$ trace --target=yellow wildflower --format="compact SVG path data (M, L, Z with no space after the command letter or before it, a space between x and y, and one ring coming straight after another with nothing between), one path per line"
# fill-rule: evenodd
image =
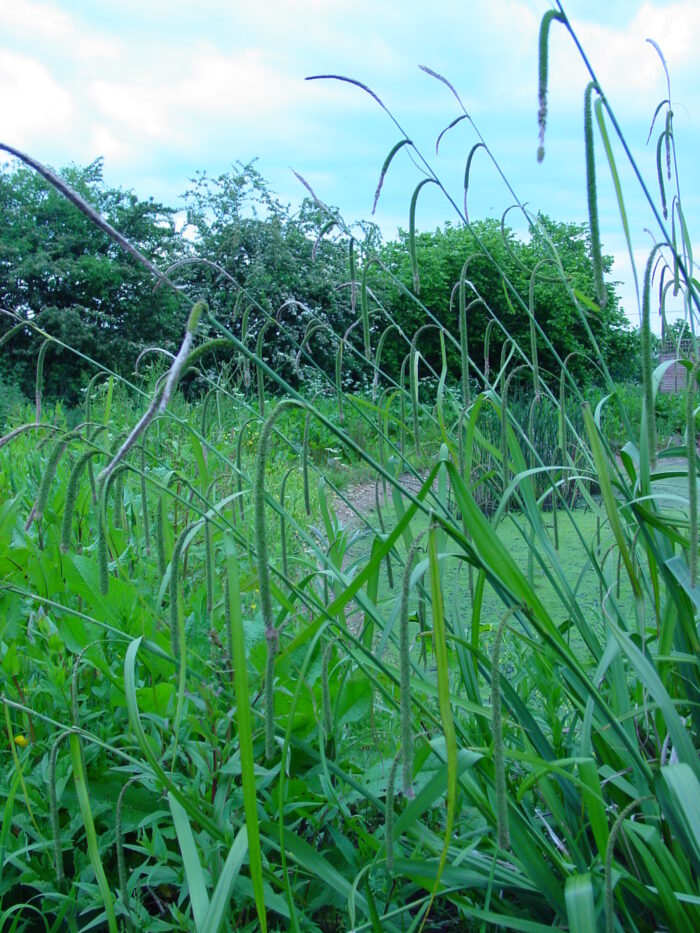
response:
M29 743L26 737L22 735L17 735L14 738L14 743L22 748L26 747Z

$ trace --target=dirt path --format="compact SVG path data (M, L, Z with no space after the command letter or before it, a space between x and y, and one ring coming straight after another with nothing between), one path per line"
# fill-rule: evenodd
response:
M387 498L391 504L391 486L387 483L385 497L383 483L379 479L378 484L374 481L359 483L348 487L344 491L344 495L348 502L344 501L339 495L335 496L333 505L335 512L345 529L352 531L363 527L362 517L376 511L378 499L380 508L384 506ZM420 476L405 472L399 478L399 485L413 494L419 490L426 474ZM687 460L683 458L661 459L657 464L657 471L687 465ZM618 465L624 470L618 458ZM668 481L671 486L674 481Z
M362 527L363 523L361 517L377 510L377 499L381 508L384 504L387 498L391 501L391 487L387 482L386 497L381 479L377 482L373 481L356 484L344 490L344 495L350 504L350 507L340 496L336 495L334 501L334 509L338 518L346 529L354 530ZM399 478L399 483L401 487L412 493L418 492L424 479L411 473L403 473Z

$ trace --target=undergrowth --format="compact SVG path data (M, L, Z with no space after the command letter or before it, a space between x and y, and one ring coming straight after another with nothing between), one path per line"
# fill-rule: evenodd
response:
M437 328L443 366L432 372L421 355L419 337L388 324L405 357L398 382L381 371L380 352L388 332L374 333L361 273L373 256L349 250L357 326L336 338L336 381L316 372L306 398L262 360L263 333L236 336L196 294L179 354L158 371L141 368L130 382L98 369L74 418L42 405L42 348L57 340L34 320L16 322L34 333L38 354L36 400L0 439L0 632L4 729L0 751L0 928L6 929L382 930L693 930L700 926L699 724L696 410L698 297L687 228L677 190L670 90L657 112L660 151L668 150L671 232L655 207L659 236L643 278L644 378L641 400L613 382L592 336L587 352L603 383L600 395L585 399L563 360L555 375L541 370L537 353L549 340L532 313L532 294L519 294L499 269L509 301L530 317L530 340L520 346L494 314L507 339L498 371L482 372L483 348L469 346L467 307L481 299L464 271L456 286L458 314L448 330L424 307L426 326ZM655 397L660 373L651 366L649 305L659 279L683 294L691 336L682 406ZM608 134L620 131L593 72L585 97L593 264L599 262L592 128L596 127L612 172L618 172ZM437 183L470 231L465 213L400 127L401 137L382 167L382 179L397 151L409 146L428 174L410 198L410 249L415 264L416 210L423 185ZM596 295L572 292L554 249L547 270L584 323L604 293L596 267ZM543 19L540 47L540 155L544 155L548 29L572 30L561 8ZM376 509L355 508L353 521L340 521L336 508L357 478L377 483ZM367 391L353 395L342 384L348 355L365 371ZM298 365L315 372L308 332L296 345ZM94 211L36 162L26 157L95 221ZM198 373L200 401L186 401L177 386ZM546 230L520 205L532 235L548 245ZM212 350L229 355L225 373L207 366ZM154 270L163 288L177 283L177 269ZM284 313L260 307L269 324L284 330ZM460 355L458 373L447 367L447 345ZM655 418L671 408L665 432Z

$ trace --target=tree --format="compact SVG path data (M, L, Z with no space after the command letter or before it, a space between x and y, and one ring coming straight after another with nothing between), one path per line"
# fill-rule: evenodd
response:
M262 357L291 382L300 379L292 360L309 327L315 323L327 325L315 332L310 348L317 364L330 375L333 371L337 339L331 333L342 334L351 322L351 291L342 287L349 279L347 244L330 234L320 237L329 218L307 198L295 215L273 195L253 164L236 164L232 170L214 179L203 173L197 175L185 197L189 230L195 254L224 270L225 276L209 265L191 266L185 277L197 291L206 294L219 316L238 336L243 336L242 321L247 308L245 333L251 349L262 326L280 311L277 326L265 333Z
M153 344L173 350L180 342L187 310L183 302L165 288L154 291L154 282L143 269L42 178L24 166L5 166L0 173L0 306L34 323L84 356L121 373L131 373L139 351ZM182 255L183 244L175 229L174 211L152 200L140 201L133 192L108 188L103 181L101 159L84 168L71 167L61 172L62 177L116 228L155 263L163 268ZM47 394L78 402L80 388L94 371L84 359L53 344L46 358L45 381ZM32 389L36 363L37 337L17 334L4 349L3 370L28 393ZM0 319L0 335L13 324L5 314Z
M546 236L534 236L525 244L494 219L475 222L471 230L446 224L442 229L416 235L415 248L419 277L419 303L411 295L414 285L407 232L401 230L398 239L385 244L378 253L390 277L377 272L372 285L391 314L410 339L417 329L428 321L425 308L458 340L458 293L454 290L466 266L467 301L480 295L486 303L471 306L467 326L470 357L481 370L484 366L484 346L487 323L494 319L489 344L489 358L492 369L499 366L502 346L509 335L521 345L529 345L530 317L505 282L505 277L528 307L531 280L534 272L534 316L561 360L574 352L591 354L584 323L557 275L547 238L556 249L571 289L591 299L594 294L589 235L584 225L558 223L542 215L539 219ZM608 303L599 311L587 311L587 320L607 362L623 361L626 367L638 343L619 305L613 284L607 284ZM396 378L408 345L394 334L382 357L382 366ZM420 352L436 370L440 369L439 333L435 327L420 337ZM556 375L561 370L555 355L541 336L537 337L541 369ZM570 370L584 383L590 380L592 368L581 355L569 359ZM459 373L459 353L453 346L448 351L451 373ZM612 260L606 257L606 271L610 271Z

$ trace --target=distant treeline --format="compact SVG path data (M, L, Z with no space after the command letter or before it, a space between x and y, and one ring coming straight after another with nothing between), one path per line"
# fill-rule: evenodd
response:
M406 231L384 243L376 226L366 223L354 238L310 198L294 214L272 194L253 164L239 164L217 179L199 173L184 196L184 208L176 209L105 184L101 159L87 166L64 169L60 174L119 231L182 288L180 294L156 285L144 270L39 176L24 166L6 165L0 173L0 308L31 321L67 347L52 342L45 359L45 394L74 404L95 369L91 361L128 376L143 348L156 347L172 352L178 347L192 300L203 297L231 329L254 347L262 325L277 315L278 325L267 328L262 346L265 359L294 384L305 380L301 344L332 377L340 338L346 337L342 374L350 386L368 380L361 326L353 327L363 308L369 316L372 353L389 325L395 325L382 343L381 367L396 380L409 349L406 339L429 321L428 312L459 340L458 311L462 282L470 356L482 370L486 345L491 369L499 366L505 339L500 320L513 340L521 345L529 333L528 302L558 355L583 382L596 374L585 356L570 355L591 347L579 314L555 278L551 245L555 247L573 292L589 306L588 324L615 376L636 376L637 334L629 329L613 285L608 285L606 307L596 310L591 304L594 288L586 226L540 219L546 234L523 242L497 220L476 221L471 230L452 226L416 235L413 245L420 278L415 278ZM0 380L33 394L38 342L27 327L5 343L0 361ZM422 332L418 348L424 360L438 372L441 366L439 327ZM560 366L544 340L539 352L542 371L558 372ZM459 353L452 345L446 348L452 378L460 379ZM211 357L210 366L233 368L241 363L223 355ZM5 314L0 315L0 338L17 322ZM524 296L525 307L513 297Z

